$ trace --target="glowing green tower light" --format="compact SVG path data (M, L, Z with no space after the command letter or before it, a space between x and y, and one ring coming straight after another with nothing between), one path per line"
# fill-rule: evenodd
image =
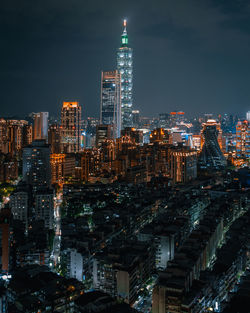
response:
M120 46L124 47L128 45L128 37L126 27L127 23L126 18L123 23L124 27L123 33L121 37L122 37L122 43L121 41L122 45Z

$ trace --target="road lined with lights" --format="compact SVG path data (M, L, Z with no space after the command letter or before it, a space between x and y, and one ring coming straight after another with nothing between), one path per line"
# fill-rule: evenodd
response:
M52 259L54 263L54 266L58 265L58 262L60 262L60 256L61 238L61 223L60 206L62 202L62 194L63 193L59 192L56 197L55 200L54 218L55 220L55 230L54 228L55 234L53 244Z

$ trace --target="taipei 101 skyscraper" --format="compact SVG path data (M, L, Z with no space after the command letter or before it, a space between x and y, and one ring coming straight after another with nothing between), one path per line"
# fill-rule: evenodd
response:
M133 75L133 62L132 49L128 45L128 37L126 28L127 24L126 20L124 20L124 27L123 32L121 38L121 45L117 52L117 68L121 76L121 107L122 127L123 130L126 127L132 127L132 105L133 97L132 99L133 81L132 83Z

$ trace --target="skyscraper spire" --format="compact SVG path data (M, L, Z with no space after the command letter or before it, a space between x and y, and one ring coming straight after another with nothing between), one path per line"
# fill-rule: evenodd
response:
M125 18L123 22L124 28L124 29L123 33L127 33L126 27L127 25L127 20Z
M127 47L128 45L128 38L126 26L127 26L127 21L125 18L123 22L124 29L121 38L122 36L121 41L121 47Z
M133 123L132 124L132 119L133 89L133 50L128 45L128 38L126 26L127 26L127 21L126 18L123 22L123 27L124 25L123 32L121 38L121 45L117 52L117 68L121 76L121 107L122 127L123 129L127 127L132 127Z

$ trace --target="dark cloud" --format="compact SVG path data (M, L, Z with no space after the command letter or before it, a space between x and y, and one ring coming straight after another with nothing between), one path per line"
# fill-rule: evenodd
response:
M244 112L249 109L250 91L248 87L250 78L249 63L249 31L250 8L248 1L226 0L155 0L124 1L54 0L27 1L11 0L0 4L0 42L1 46L0 59L1 70L0 74L1 100L0 114L19 114L34 111L49 111L54 114L59 112L61 103L65 99L77 99L84 105L85 114L99 116L100 84L100 71L114 69L116 61L116 50L118 46L122 29L121 22L124 17L128 18L129 39L134 51L134 105L146 115L156 115L160 112L181 109L191 113L210 111L218 112Z

